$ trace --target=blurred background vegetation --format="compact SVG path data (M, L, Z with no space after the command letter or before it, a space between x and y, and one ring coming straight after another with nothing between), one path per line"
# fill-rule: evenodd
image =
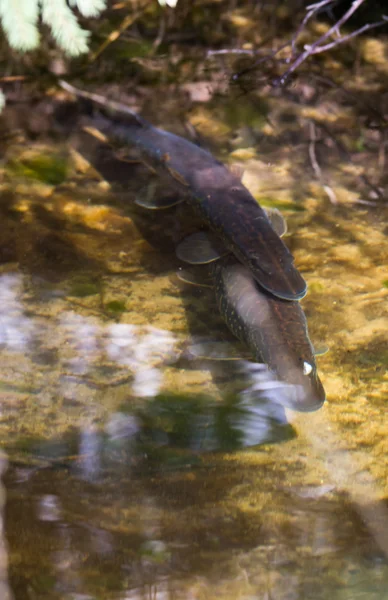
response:
M50 1L24 0L14 3L7 0L0 0L0 18L4 35L0 45L1 71L5 77L21 75L36 77L46 72L87 71L92 62L94 75L107 74L107 64L113 60L116 66L126 65L125 75L148 70L142 60L148 58L170 58L171 71L183 60L189 62L192 51L229 50L234 57L262 56L278 47L278 42L294 38L296 45L294 52L313 41L333 25L354 5L354 12L346 24L346 34L384 19L385 2L381 0L324 0L316 3L306 0L276 0L269 2L265 0L196 0L192 1L162 0L72 0L68 5L65 0ZM285 64L291 55L286 53L280 55L277 62ZM298 29L309 11L313 15L306 25ZM372 33L375 37L387 32L387 26ZM172 72L170 77L175 80L177 73ZM337 37L344 32L337 30ZM110 70L113 79L116 74Z
M314 3L304 0L203 0L162 2L158 0L110 0L105 3L101 0L75 0L66 5L65 0L57 0L67 17L52 24L42 1L40 19L36 10L29 19L39 26L40 43L33 51L19 52L15 50L15 34L4 16L13 4L5 0L0 0L0 13L6 35L0 37L0 86L11 105L29 102L37 110L33 113L36 123L29 126L35 136L44 131L37 104L44 98L49 99L56 95L56 81L59 76L81 86L85 85L127 101L131 93L157 88L163 96L162 109L171 114L176 92L181 95L178 111L181 115L197 106L209 103L217 96L219 119L207 124L206 131L196 131L213 144L223 144L231 130L244 137L243 146L252 146L252 136L237 129L241 124L263 130L268 119L287 122L288 142L296 128L309 145L311 166L315 177L325 187L320 158L312 155L325 146L348 164L348 171L356 171L355 184L369 201L383 198L386 133L387 121L385 113L388 70L387 25L384 0L325 0ZM269 99L285 100L295 107L281 116L268 107ZM379 170L372 176L359 170L367 152L371 152ZM329 44L328 50L307 56L293 69L298 59L322 38L322 46ZM353 8L353 13L340 29L334 26ZM196 128L198 120L190 119Z

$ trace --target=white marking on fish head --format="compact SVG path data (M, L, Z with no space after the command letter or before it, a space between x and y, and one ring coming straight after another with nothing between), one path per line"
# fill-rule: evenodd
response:
M303 374L307 376L308 375L313 371L313 367L309 362L305 361L303 363Z

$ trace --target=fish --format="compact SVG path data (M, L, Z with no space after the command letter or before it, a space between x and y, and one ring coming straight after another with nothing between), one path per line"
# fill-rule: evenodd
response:
M260 286L278 298L290 301L297 301L304 297L307 291L307 284L295 265L293 255L272 227L266 213L237 176L209 152L184 138L155 127L123 104L109 100L105 97L78 89L64 81L59 81L61 87L91 106L92 124L110 140L135 146L146 162L169 179L179 193L179 201L187 201L208 228L221 240L227 251L232 253L251 273ZM212 260L220 258L216 253Z
M264 362L279 381L286 386L279 389L279 393L285 400L286 405L296 411L307 412L318 410L325 402L326 396L324 388L318 375L314 350L308 334L307 322L303 309L298 301L287 301L274 296L258 286L250 270L229 255L214 263L212 269L216 300L220 313L231 332L246 346L256 361Z

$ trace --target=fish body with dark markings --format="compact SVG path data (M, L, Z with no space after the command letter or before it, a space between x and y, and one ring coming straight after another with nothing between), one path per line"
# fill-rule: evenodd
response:
M178 188L184 200L188 200L202 220L223 242L229 251L250 270L255 280L265 289L275 296L289 301L300 300L306 293L306 283L295 266L293 256L272 227L264 211L238 178L208 152L183 138L153 126L124 105L109 100L101 96L79 90L62 81L62 87L76 96L84 99L97 109L97 114L92 119L96 127L111 139L135 146L142 154L144 158L164 174L168 174Z
M282 394L286 399L286 403L289 407L299 411L313 411L319 409L325 401L325 392L317 372L313 348L309 338L305 315L298 301L286 301L275 297L258 286L249 269L231 257L226 257L214 263L212 267L212 274L218 306L224 320L234 335L247 345L255 359L266 364L280 382L286 384Z

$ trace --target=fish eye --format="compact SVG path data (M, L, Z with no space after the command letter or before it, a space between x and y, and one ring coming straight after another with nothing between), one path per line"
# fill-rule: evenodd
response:
M304 375L308 375L312 372L313 368L311 364L306 361L304 361L303 364L303 373Z

